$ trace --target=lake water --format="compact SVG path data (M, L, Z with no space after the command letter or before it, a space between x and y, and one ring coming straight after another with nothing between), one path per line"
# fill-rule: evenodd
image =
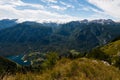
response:
M31 64L31 62L29 61L23 61L22 58L24 55L14 55L16 56L12 56L6 57L9 59L21 65L26 66Z

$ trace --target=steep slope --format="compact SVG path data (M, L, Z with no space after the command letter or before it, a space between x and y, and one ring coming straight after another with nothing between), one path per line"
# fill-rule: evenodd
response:
M93 49L90 53L86 55L88 58L93 58L102 60L106 61L110 64L119 68L120 70L120 40L117 39L115 40L112 42L111 42L104 46Z
M102 61L95 60L83 58L79 58L81 59L71 60L67 59L63 59L57 62L57 63L53 69L51 70L47 70L45 71L41 74L31 73L23 74L19 74L19 73L15 76L7 76L9 77L5 79L8 80L18 80L16 79L23 80L23 79L26 80L30 79L35 80L119 80L120 78L120 71L114 67L113 67L106 63Z
M120 68L120 40L119 40L112 42L109 44L101 48L100 47L101 51L102 51L106 54L109 55L110 59L110 63L115 66Z
M17 64L5 58L1 57L0 58L0 80L2 75L3 76L6 74L14 73L17 69Z
M118 41L112 42L101 48L101 49L103 52L112 56L120 56L120 40L116 40Z

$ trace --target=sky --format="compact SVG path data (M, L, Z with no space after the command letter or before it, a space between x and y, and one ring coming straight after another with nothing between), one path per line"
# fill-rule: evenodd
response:
M80 20L86 19L90 20L99 19L112 19L116 21L120 21L120 0L0 0L0 19L18 19L20 21L34 21L43 22L47 21L56 22L64 22Z

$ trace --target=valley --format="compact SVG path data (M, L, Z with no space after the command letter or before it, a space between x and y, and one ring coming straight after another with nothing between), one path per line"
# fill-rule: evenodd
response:
M120 0L0 0L0 80L120 80Z
M120 27L120 23L118 23L108 19L109 20L98 20L90 21L86 20L80 21L74 21L67 23L62 24L52 23L42 23L30 22L16 23L16 25L10 26L5 28L1 28L0 33L0 54L1 58L0 56L0 79L7 80L61 80L91 80L89 79L98 80L119 80L120 78L119 76L120 72L120 59L119 55L120 51L120 31L119 33Z

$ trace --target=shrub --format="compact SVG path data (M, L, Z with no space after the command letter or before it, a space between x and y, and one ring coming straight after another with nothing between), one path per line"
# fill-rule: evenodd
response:
M46 59L41 65L42 69L48 69L53 67L59 58L58 54L55 52L51 52L46 55Z

